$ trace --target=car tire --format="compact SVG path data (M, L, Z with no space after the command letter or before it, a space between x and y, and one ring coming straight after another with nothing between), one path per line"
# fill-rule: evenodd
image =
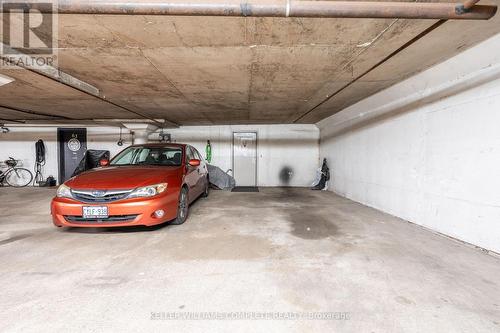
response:
M188 191L186 187L183 187L180 192L179 197L177 212L177 216L175 220L174 220L169 224L175 225L179 225L183 224L186 220L188 216L189 212L189 206Z
M205 188L203 194L202 192L202 196L206 198L207 196L208 198L210 186L209 184L209 180L207 176Z

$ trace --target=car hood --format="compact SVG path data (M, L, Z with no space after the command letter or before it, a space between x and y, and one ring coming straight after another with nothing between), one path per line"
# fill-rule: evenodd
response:
M76 189L129 189L166 182L177 180L182 174L182 167L162 166L110 166L87 171L67 181L65 184L70 187Z

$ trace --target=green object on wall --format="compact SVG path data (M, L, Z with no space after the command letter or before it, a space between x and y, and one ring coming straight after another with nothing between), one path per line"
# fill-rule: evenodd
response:
M207 140L206 151L206 160L209 164L211 162L212 154L211 146L210 141L211 140Z

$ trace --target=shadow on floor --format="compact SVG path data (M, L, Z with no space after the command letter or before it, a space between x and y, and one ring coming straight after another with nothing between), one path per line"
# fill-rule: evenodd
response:
M162 229L170 225L170 222L166 222L161 224L149 227L147 226L128 226L106 227L65 227L59 228L60 232L79 233L103 233L110 234L129 233L146 232L150 232Z

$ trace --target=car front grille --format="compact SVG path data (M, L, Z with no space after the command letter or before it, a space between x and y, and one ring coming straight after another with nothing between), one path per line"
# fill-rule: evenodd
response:
M93 203L105 203L120 200L126 198L130 194L132 190L108 190L110 191L102 190L81 190L73 189L72 192L73 198L77 200L82 202Z
M65 215L64 217L68 222L73 223L80 223L85 224L94 223L98 224L99 223L116 223L131 222L139 215L137 214L133 215L116 215L110 216L106 218L85 218L81 216L79 216Z

